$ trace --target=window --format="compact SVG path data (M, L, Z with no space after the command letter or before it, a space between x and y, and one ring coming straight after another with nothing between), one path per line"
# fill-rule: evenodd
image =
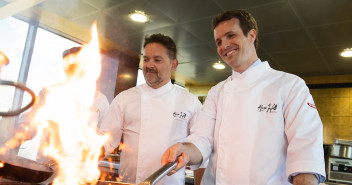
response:
M137 81L136 86L143 84L145 84L146 83L143 73L142 69L140 69L138 70Z
M66 50L80 45L67 39L52 33L40 28L38 28L31 62L28 74L27 82L27 86L33 90L37 95L44 86L48 86L56 84L63 82L66 78L63 67L62 53ZM36 160L37 152L39 148L40 144L41 135L37 134L33 139L27 141L21 145L18 155L34 160ZM28 101L24 95L24 103Z
M0 74L1 80L26 82L26 86L33 90L35 94L39 93L43 86L48 86L62 82L66 79L62 64L62 55L63 51L72 47L78 46L80 45L67 39L59 36L40 28L35 24L25 22L12 17L9 17L0 21L0 49L10 60L9 64L3 67ZM2 86L0 88L0 112L6 112L11 110L15 100L21 102L22 98L18 98L19 96L15 95L15 88L11 86ZM19 155L31 159L35 159L37 151L39 146L40 136L36 136L35 138L24 143L20 148ZM4 118L0 117L0 145L1 145L13 136L9 129L13 128L15 117ZM31 98L28 93L24 93L22 106L27 105ZM32 45L27 43L34 43L32 54L22 54L31 49ZM29 64L29 68L24 67ZM29 56L24 59L23 56Z
M0 20L0 50L8 57L10 61L8 65L2 67L0 79L10 81L17 81L22 60L22 55L24 48L27 33L28 29L28 23L19 20L11 17ZM0 112L7 112L12 106L15 88L8 86L0 86Z
M27 86L30 87L37 95L43 86L48 86L63 82L66 78L63 68L62 59L62 53L66 50L80 45L74 42L60 36L54 34L43 29L39 28L37 34L35 43L31 62L27 80Z

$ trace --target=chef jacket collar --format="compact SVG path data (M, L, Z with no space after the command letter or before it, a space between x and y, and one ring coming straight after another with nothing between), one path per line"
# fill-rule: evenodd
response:
M241 74L245 73L247 71L255 66L259 65L259 63L260 65L262 61L258 58L257 60L244 71L241 73L237 72L233 70L232 71L231 81L235 76L235 78L241 76Z
M267 61L262 62L259 58L256 62L255 62L243 72L241 73L234 71L232 71L232 74L229 80L231 81L235 79L253 78L254 76L258 76L262 73L266 71L266 69L270 69L270 66Z
M155 96L160 95L171 90L173 88L173 84L171 83L171 79L169 82L162 86L156 89L153 88L146 84L144 84L143 89L144 92L141 93L146 93L152 96Z

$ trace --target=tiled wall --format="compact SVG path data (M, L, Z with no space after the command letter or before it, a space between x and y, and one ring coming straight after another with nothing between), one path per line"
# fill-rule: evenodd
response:
M333 143L335 138L342 139L352 140L352 88L331 88L327 89L312 89L310 90L313 97L321 118L323 123L324 131L324 144L329 144Z

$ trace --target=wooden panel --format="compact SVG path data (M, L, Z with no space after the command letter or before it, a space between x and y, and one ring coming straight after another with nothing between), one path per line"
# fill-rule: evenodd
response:
M352 140L352 88L337 88L333 89L312 89L311 92L322 120L324 128L324 144L329 144L333 143L335 139L343 139Z
M118 65L118 69L115 88L115 96L121 92L130 88L136 86L138 71L139 67L138 69L140 59L136 57L131 56L118 51L119 50L114 50L110 51L110 56L116 58L119 64Z
M0 20L4 18L12 16L36 5L45 1L46 0L17 0L15 1L10 3L0 8Z

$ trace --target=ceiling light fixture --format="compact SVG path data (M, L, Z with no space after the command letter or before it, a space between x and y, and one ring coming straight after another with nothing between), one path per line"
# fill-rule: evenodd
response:
M144 12L135 10L135 12L130 14L129 16L133 21L140 22L144 23L148 21L149 19L148 17Z
M339 54L343 57L352 57L352 48L347 48L343 50L344 51Z
M213 64L212 67L216 69L219 69L220 70L225 68L225 64L224 66L220 61L219 59L219 61Z

